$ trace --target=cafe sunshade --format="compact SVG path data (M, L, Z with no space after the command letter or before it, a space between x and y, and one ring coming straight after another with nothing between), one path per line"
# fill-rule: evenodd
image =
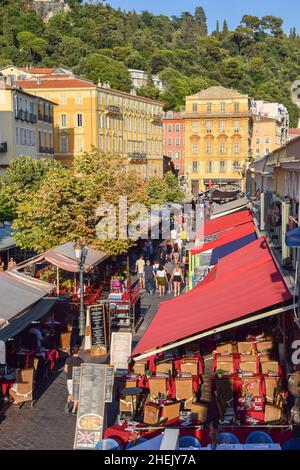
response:
M199 285L190 291L172 300L161 303L155 316L133 352L134 356L147 352L154 354L156 349L194 335L234 321L292 299L290 293L272 256L264 236L255 241L220 260L210 275L210 282Z
M253 219L251 212L248 210L243 211L227 215L216 219L205 221L202 226L199 230L196 236L196 239L200 239L233 227L245 224L251 222Z
M27 309L41 299L53 291L55 287L51 284L38 280L17 272L6 271L1 273L0 274L0 319L9 320Z
M77 272L79 271L77 259L76 259L73 245L72 241L64 244L49 250L27 261L16 266L17 270L25 268L27 266L37 263L39 263L45 260L54 265L66 271L71 272ZM110 255L104 252L88 248L88 253L85 264L85 271L88 272L92 270L95 266L99 264L110 256Z

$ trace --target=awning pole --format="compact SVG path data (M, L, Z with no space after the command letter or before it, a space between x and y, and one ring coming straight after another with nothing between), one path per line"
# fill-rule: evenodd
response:
M57 294L59 297L60 287L59 272L59 268L57 265Z
M252 317L237 321L223 326L217 327L208 331L177 341L163 347L152 350L139 355L133 358L134 361L144 359L155 354L169 350L208 336L224 331L235 328L248 323L251 323L270 316L292 310L296 304L291 304L291 305L279 308L256 315Z

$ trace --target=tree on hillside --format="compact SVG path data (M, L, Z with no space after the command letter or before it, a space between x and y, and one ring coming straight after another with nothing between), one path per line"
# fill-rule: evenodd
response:
M228 21L224 20L223 25L223 38L225 38L228 34L229 31L227 22Z
M201 36L207 36L208 32L207 25L207 19L204 8L200 6L199 6L197 7L196 7L194 15L195 21L197 27L198 33Z
M123 64L103 55L99 54L91 54L86 58L81 61L78 68L80 72L84 74L87 78L91 80L95 83L108 81L112 87L124 91L129 92L131 88L131 80L130 75L127 68Z

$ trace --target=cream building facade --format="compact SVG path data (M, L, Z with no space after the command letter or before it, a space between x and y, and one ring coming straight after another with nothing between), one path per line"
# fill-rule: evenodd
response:
M26 91L53 101L57 104L54 115L55 135L54 141L55 157L67 166L71 166L75 156L90 150L94 147L108 153L119 155L124 159L124 164L135 169L143 177L158 175L162 176L164 171L163 146L163 128L162 123L163 107L162 103L110 88L108 83L95 85L93 82L66 74L55 76L51 75L17 82Z
M185 122L185 175L188 181L191 193L195 195L211 186L219 186L223 187L234 184L244 190L246 166L250 155L250 148L252 132L251 103L248 96L231 89L227 89L221 86L214 86L186 98L186 104L184 116Z
M37 159L42 158L53 158L54 154L53 140L54 138L53 111L55 104L48 100L33 95L15 87L8 85L2 81L0 84L0 173L4 173L9 164L12 160L22 156L30 156Z

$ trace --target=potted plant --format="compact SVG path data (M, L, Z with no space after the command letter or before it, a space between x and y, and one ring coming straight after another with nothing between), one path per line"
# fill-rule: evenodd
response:
M223 374L224 374L224 370L220 369L218 369L217 368L216 373L218 376L218 378L222 378Z

